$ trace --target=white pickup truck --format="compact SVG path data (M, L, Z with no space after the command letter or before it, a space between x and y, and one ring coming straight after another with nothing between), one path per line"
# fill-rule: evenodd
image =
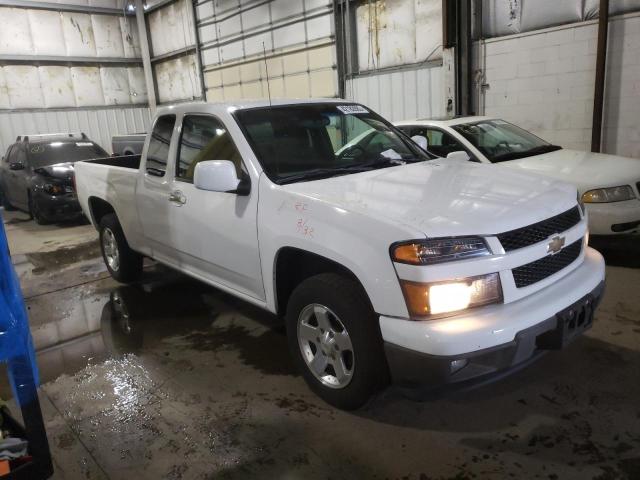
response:
M194 103L159 109L141 155L77 163L76 182L81 207L99 231L105 263L115 279L126 282L139 278L145 255L285 318L290 351L309 386L327 402L345 409L357 408L391 381L409 388L428 388L445 383L474 382L517 369L546 350L559 348L590 327L604 284L604 263L600 254L587 246L587 222L574 186L535 175L434 158L380 116L361 105L341 100L315 100L218 104ZM376 135L361 135L374 128Z

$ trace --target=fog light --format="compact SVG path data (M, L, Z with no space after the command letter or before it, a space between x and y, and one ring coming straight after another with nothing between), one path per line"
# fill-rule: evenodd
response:
M450 370L451 374L455 373L463 368L468 364L468 360L466 359L459 359L451 361L450 366Z

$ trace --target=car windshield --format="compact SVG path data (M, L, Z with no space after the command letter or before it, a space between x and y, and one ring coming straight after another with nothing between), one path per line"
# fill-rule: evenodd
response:
M360 105L328 103L257 108L237 111L235 114L266 174L276 183L288 183L354 173L432 159L430 155L422 150L382 118Z
M494 163L537 155L561 149L561 147L547 142L521 128L502 120L497 119L493 120L487 120L471 123L455 125L451 127L471 143L492 162Z
M95 143L86 141L75 141L67 142L56 141L49 143L32 143L27 147L27 151L29 158L29 162L32 167L37 168L61 163L72 162L91 159L109 157L108 153Z

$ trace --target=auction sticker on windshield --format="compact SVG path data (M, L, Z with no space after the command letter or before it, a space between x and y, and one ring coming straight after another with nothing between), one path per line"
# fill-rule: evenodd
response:
M343 113L346 114L369 114L368 110L363 107L359 105L338 105L337 108L339 110Z

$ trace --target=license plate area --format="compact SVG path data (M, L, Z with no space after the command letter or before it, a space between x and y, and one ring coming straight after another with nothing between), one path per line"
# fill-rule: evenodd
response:
M537 338L536 343L537 347L541 349L562 349L570 343L581 334L592 326L594 314L594 299L592 295L587 296L560 312L556 314L557 324L556 328L544 333Z

